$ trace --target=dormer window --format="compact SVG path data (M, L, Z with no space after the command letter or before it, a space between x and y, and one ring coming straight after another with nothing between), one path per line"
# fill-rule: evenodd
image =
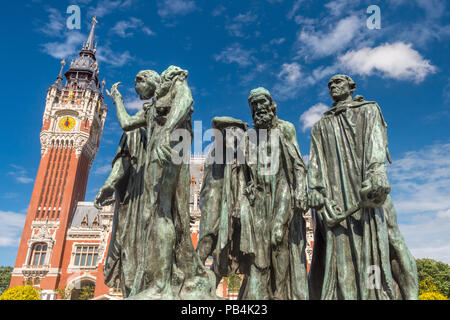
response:
M81 227L85 228L89 227L88 226L87 216L85 216L81 222Z
M92 228L98 228L99 226L98 216L96 216L93 221L92 224Z

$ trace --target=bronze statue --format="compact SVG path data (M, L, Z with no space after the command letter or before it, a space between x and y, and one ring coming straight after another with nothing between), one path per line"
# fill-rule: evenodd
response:
M211 253L215 259L215 270L218 277L234 272L243 273L244 277L238 299L253 299L257 300L276 299L308 299L305 247L305 224L302 215L307 209L306 178L306 169L298 147L294 126L290 123L279 119L276 115L277 107L268 90L260 87L251 91L248 101L254 121L254 140L250 134L245 138L244 163L227 163L223 165L214 163L206 169L201 196L202 214L200 240L198 249L203 260ZM215 118L217 127L239 127L243 132L247 125L233 118ZM266 144L262 132L275 137ZM267 150L270 158L269 163L263 158L263 150ZM239 142L237 152L243 144Z
M113 227L107 256L104 267L105 283L111 287L115 286L117 280L120 280L123 295L126 299L132 292L136 292L135 276L143 248L143 242L139 240L142 236L140 226L143 222L141 212L145 204L144 177L146 165L147 135L146 127L139 127L123 133L112 166L112 171L96 197L94 204L98 208L109 203L115 192L115 207ZM160 85L160 76L155 71L147 70L138 73L135 80L136 91L142 99L149 99L153 97L156 90ZM123 130L131 129L132 118L128 116L124 107L122 98L117 89L118 84L114 84L112 93L107 92L115 101L119 122ZM134 119L141 119L144 125L146 117L151 113L152 103L146 103L141 111L137 113Z
M311 133L311 147L308 174L309 204L314 209L316 220L316 227L313 256L309 281L311 299L342 299L349 300L364 299L417 299L418 291L416 263L408 249L398 228L396 212L389 194L390 186L387 176L386 159L390 160L388 149L387 127L378 104L372 101L365 101L361 95L351 99L357 84L347 75L336 75L331 78L328 84L330 94L334 102L332 106L313 127Z
M182 129L191 133L191 119L193 100L187 81L188 72L176 66L171 66L162 73L160 86L156 86L155 97L146 112L141 112L132 117L128 115L123 107L123 101L117 88L118 84L114 85L110 94L118 108L118 117L123 129L129 131L145 126L147 135L143 183L139 186L144 191L144 201L133 213L139 216L138 223L130 227L130 232L135 232L135 246L140 247L135 268L136 272L128 299L216 299L214 287L214 277L205 269L193 247L190 236L189 195L189 162L176 164L172 160L172 149L179 141L171 141L171 135L175 130ZM137 80L136 89L141 98L149 98L148 92L152 91L153 82Z

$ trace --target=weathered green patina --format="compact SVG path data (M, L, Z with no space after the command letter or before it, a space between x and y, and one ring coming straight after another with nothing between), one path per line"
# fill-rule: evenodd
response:
M113 160L112 170L104 185L99 192L94 203L97 208L109 203L115 192L115 206L112 232L107 256L104 267L105 283L111 287L115 286L117 280L120 280L123 296L128 297L132 291L136 291L135 276L142 252L142 230L139 226L144 223L141 213L145 204L144 178L146 165L147 135L146 127L140 127L123 133L115 156ZM125 110L122 98L117 89L118 83L112 89L119 121L123 130L128 129L133 120L145 119L152 111L152 103L146 103L134 118L129 117ZM142 91L141 97L147 99L152 98L160 82L160 77L155 71L146 70L140 72L136 77L136 89L138 93ZM145 124L145 121L140 121Z
M216 299L213 275L205 269L193 247L190 235L189 194L189 163L176 164L171 160L173 147L177 143L170 140L171 134L178 129L191 131L191 119L193 100L186 80L188 72L178 67L171 66L161 74L161 85L155 85L155 81L148 80L153 76L136 78L136 92L144 99L148 99L152 90L156 90L156 96L148 109L130 118L123 106L123 101L115 83L110 94L118 108L118 118L124 131L132 131L142 127L146 127L146 151L140 155L145 157L143 175L143 180L139 186L143 191L143 199L130 215L137 215L138 219L132 220L124 232L134 233L134 243L129 245L134 246L137 254L137 259L132 262L135 275L128 299ZM131 183L128 188L136 188L135 184Z
M238 272L245 275L238 299L308 299L305 247L305 223L302 215L307 209L306 178L306 169L298 145L294 127L291 123L278 119L276 115L276 105L268 91L262 87L251 91L248 101L252 111L256 133L265 130L268 138L272 133L276 136L275 141L263 139L246 139L245 163L241 164L229 163L222 165L214 163L206 169L201 196L202 216L199 250L203 259L209 254L213 253L216 260L215 270L219 277ZM242 121L223 117L213 119L217 126L243 127ZM268 143L263 148L268 151L269 162L262 158L263 141Z
M376 102L366 101L360 96L351 99L356 86L350 77L343 75L336 75L329 80L329 92L334 101L333 105L312 128L310 157L308 171L309 205L314 208L316 219L316 227L314 249L309 281L311 299L417 299L418 290L415 260L409 251L398 228L396 212L389 194L390 188L386 168L386 158L390 160L388 149L387 126L383 118L380 108Z

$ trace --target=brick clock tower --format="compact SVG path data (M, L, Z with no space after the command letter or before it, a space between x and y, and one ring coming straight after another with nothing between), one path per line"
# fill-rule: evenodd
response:
M103 100L103 83L99 83L99 70L96 57L95 26L97 22L94 17L89 36L77 58L70 63L70 68L64 73L65 83L63 81L64 59L57 80L48 89L46 98L42 129L40 134L41 152L41 159L27 215L11 281L11 286L21 285L25 282L30 282L49 292L60 287L61 276L64 272L64 252L73 248L66 248L66 235L78 203L84 200L90 167L97 153L107 112L107 108Z

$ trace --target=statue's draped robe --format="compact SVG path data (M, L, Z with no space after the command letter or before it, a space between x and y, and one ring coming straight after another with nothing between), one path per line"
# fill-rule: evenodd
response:
M215 248L216 268L224 275L235 270L238 265L241 272L249 274L245 277L238 299L308 299L308 288L306 268L306 254L305 223L300 210L294 208L295 195L306 199L306 170L295 137L295 130L291 124L277 119L277 128L281 131L280 141L279 168L275 174L266 176L267 181L263 183L257 179L259 168L248 160L251 149L247 150L247 164L236 167L231 164L224 165L214 164L206 167L201 196L202 214L200 239L209 234L217 237L217 244ZM284 237L281 245L277 248L283 255L281 267L276 260L277 252L272 252L271 239L271 232L274 221L285 215ZM240 236L233 235L232 216L240 217ZM275 281L274 272L282 272L282 281ZM229 248L239 247L239 256ZM242 260L240 264L234 263L237 256Z
M242 261L242 253L249 250L242 250L242 247L254 247L253 238L248 229L249 221L249 201L245 193L249 173L247 167L237 163L236 153L231 161L225 161L221 155L225 158L226 152L225 130L222 130L222 141L218 144L219 137L215 137L215 143L207 157L206 161L200 196L201 219L200 224L199 247L206 237L211 237L213 256L215 260L213 265L215 274L219 278L228 276L234 273L245 273L245 267ZM213 128L218 130L227 127L227 130L243 129L245 125L242 121L227 117L218 117L213 120ZM221 158L220 164L215 161L216 155ZM235 153L235 149L230 152ZM224 149L219 150L220 146Z
M310 273L310 295L312 299L417 299L418 290L415 260L408 249L398 227L396 213L389 195L383 206L375 209L365 208L359 210L334 227L327 226L327 216L333 215L325 206L315 212L316 224L313 258ZM341 209L346 210L359 203L362 183L373 175L380 175L386 177L386 159L388 155L386 125L379 107L375 102L370 102L359 99L332 108L323 115L320 121L313 126L311 134L311 147L308 174L308 184L310 191L316 190L325 195L326 199L334 201ZM378 273L381 281L377 288L375 278Z
M145 173L145 206L141 213L142 217L140 238L135 242L140 243L141 250L140 261L136 271L134 290L130 293L132 299L216 299L215 290L211 284L215 281L208 275L197 254L194 250L190 234L189 189L190 174L189 163L175 164L172 160L162 166L151 157L163 135L164 123L171 115L170 111L176 103L186 103L186 99L191 102L182 118L173 130L182 129L192 132L191 123L192 105L193 101L185 80L175 79L171 88L166 95L157 99L152 113L148 113L147 126L148 136L147 157ZM167 274L160 261L160 257L168 255L171 266ZM162 290L157 283L163 275L168 277L168 285ZM175 89L176 81L180 81L183 91L180 95ZM173 247L169 248L163 245L165 241L173 242ZM171 148L175 146L178 142L171 142ZM159 224L162 218L165 223ZM161 116L156 110L161 110Z
M141 228L142 218L141 214L144 203L144 178L146 154L147 136L146 128L139 128L132 131L123 133L113 162L113 166L117 161L121 161L124 169L124 176L120 179L116 189L116 201L112 232L107 256L104 268L105 284L111 287L116 287L116 280L120 280L121 285L124 297L127 297L132 289L136 273L136 269L140 258L142 243L138 240L142 237Z

